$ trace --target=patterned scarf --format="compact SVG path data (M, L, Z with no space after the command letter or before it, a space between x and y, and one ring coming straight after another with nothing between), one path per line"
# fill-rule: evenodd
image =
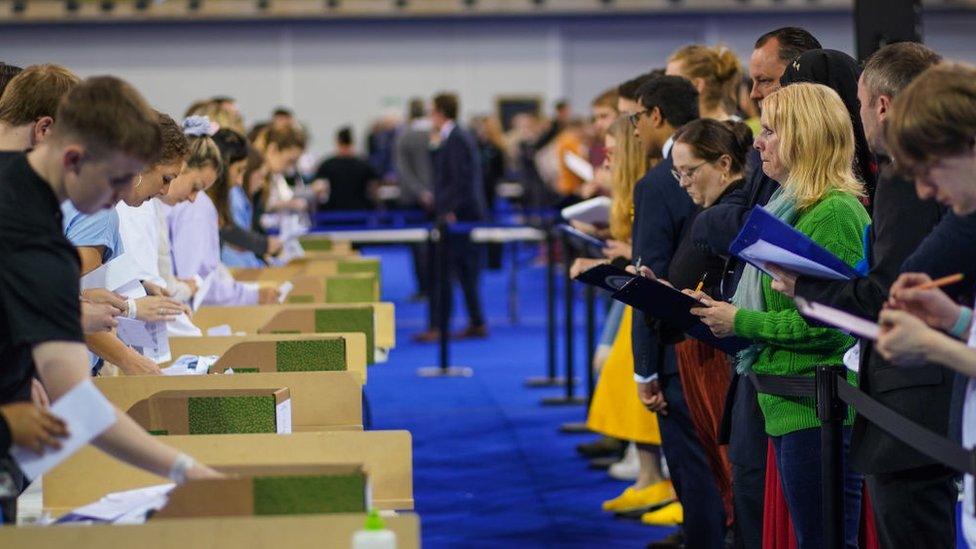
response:
M763 295L762 280L763 272L750 264L746 264L731 303L740 309L762 311L766 309ZM774 192L764 209L785 223L792 226L798 216L795 199L781 187ZM736 361L736 369L741 375L750 372L763 346L761 343L754 343L737 354Z

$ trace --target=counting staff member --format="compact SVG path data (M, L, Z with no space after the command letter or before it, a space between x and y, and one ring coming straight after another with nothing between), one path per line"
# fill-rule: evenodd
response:
M30 399L31 379L36 373L53 401L89 378L88 360L80 320L80 303L78 297L79 255L62 233L60 203L68 199L80 211L88 214L113 205L133 182L134 177L155 160L161 141L155 113L133 87L114 77L97 77L82 82L66 95L59 106L55 126L45 140L29 153L16 156L0 173L0 256L5 258L0 264L0 404ZM101 450L132 465L181 482L186 479L214 477L220 474L152 438L121 410L116 410L116 424L93 441Z

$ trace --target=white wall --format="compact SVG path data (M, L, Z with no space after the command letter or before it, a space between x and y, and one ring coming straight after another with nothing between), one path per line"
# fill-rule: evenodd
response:
M22 66L46 61L64 64L84 76L111 72L133 82L157 108L178 116L195 99L222 93L236 97L248 122L264 119L275 105L292 106L313 132L313 151L319 154L329 150L332 132L340 125L352 122L362 134L369 121L385 109L401 109L409 97L441 90L459 91L465 115L492 110L497 94L539 94L548 101L567 96L578 111L586 108L590 99L611 85L662 64L670 52L688 42L726 43L746 58L758 34L788 24L805 26L829 48L853 52L853 25L850 13L738 14L520 19L309 22L227 24L149 24L17 27L0 27L0 60ZM976 62L976 12L926 14L925 41L947 56Z

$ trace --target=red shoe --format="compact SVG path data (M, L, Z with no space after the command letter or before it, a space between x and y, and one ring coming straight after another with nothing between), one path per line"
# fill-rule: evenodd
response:
M469 326L463 330L452 335L454 339L483 339L488 337L487 325L480 325L478 326Z
M416 343L434 343L439 341L440 337L440 331L436 329L429 329L429 330L416 334L412 336L412 341Z

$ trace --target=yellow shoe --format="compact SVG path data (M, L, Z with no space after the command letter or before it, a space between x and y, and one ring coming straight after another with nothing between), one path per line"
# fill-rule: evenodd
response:
M683 522L683 508L679 502L674 502L658 510L646 513L640 517L643 524L658 526L668 526L681 525Z
M629 486L619 497L603 502L602 509L607 512L622 513L647 508L666 503L675 499L670 481L662 481L638 490Z

